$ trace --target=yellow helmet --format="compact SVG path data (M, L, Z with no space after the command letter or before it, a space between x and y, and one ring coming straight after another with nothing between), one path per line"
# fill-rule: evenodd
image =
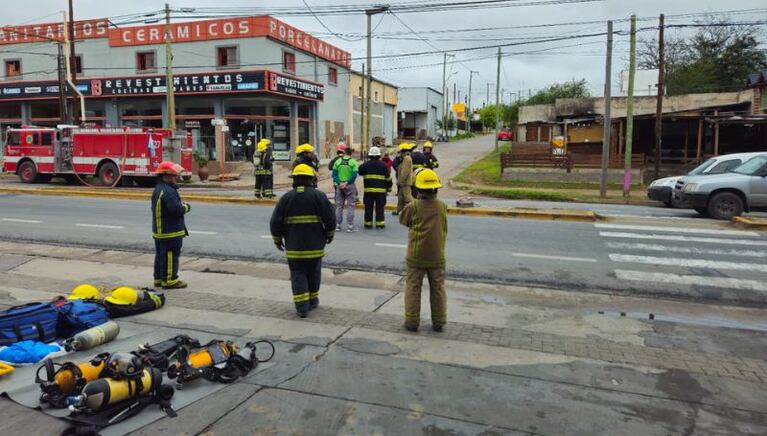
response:
M140 297L139 292L132 288L123 286L124 287L119 287L111 291L110 295L105 298L105 301L113 304L120 305L132 305L139 301Z
M433 146L432 142L428 141L425 141L423 144L423 148L433 148Z
M314 147L310 144L307 143L299 145L296 149L296 154L300 154L306 152L314 152Z
M411 151L415 144L405 142L400 144L399 145L399 149L403 151Z
M415 179L415 187L418 189L429 190L434 189L438 189L442 187L438 175L433 170L429 169L422 169L416 174Z
M316 176L313 168L306 164L299 164L294 168L290 177L303 176L315 177Z
M73 289L71 293L67 298L67 300L72 300L81 299L90 300L92 299L97 300L100 298L100 294L98 288L90 284L80 284Z
M260 152L266 150L266 149L271 143L271 141L265 138L263 139L261 139L257 144L257 150Z

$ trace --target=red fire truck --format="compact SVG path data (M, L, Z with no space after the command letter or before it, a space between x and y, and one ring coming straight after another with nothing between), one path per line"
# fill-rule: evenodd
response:
M121 128L82 128L74 126L60 126L56 128L23 126L17 129L7 129L5 142L3 171L18 174L21 181L26 183L47 182L53 177L62 177L73 182L89 176L95 176L103 186L130 185L134 182L141 186L151 186L154 182L153 175L160 162L166 160L177 162L185 169L181 175L186 179L191 178L192 158L191 137L174 137L171 130L127 127Z

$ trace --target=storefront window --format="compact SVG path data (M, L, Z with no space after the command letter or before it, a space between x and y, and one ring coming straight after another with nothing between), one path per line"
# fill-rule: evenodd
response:
M121 116L126 117L149 116L162 116L161 100L147 100L143 101L122 102L120 105Z
M106 115L105 102L101 101L86 101L86 114L87 118L96 118L103 119Z
M301 145L301 143L311 143L310 124L309 122L300 121L298 124L298 141Z
M33 122L36 120L41 120L46 121L60 118L59 107L58 102L34 102L30 104L31 112L31 118Z
M285 161L290 159L290 125L289 121L273 121L272 126L272 142L274 149L274 156L276 160L281 160Z
M312 105L304 104L299 104L298 107L298 118L302 118L309 119L311 118L311 111Z
M276 105L272 106L272 116L281 117L289 117L290 115L290 109L289 105Z
M17 103L0 103L0 119L21 119L21 104Z

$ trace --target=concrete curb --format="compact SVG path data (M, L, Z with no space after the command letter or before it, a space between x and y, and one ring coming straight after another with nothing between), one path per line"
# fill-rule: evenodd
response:
M759 218L745 217L739 216L732 219L732 224L738 227L759 230L763 230L767 231L767 219Z
M531 219L588 222L598 221L604 219L599 215L590 211L558 209L537 209L525 208L503 209L448 207L448 214L484 217L501 217ZM97 198L146 201L150 199L152 193L146 192L129 192L112 190L107 188L93 190L53 188L37 189L1 187L0 194L44 195L53 196L76 196L90 198ZM195 202L219 204L261 205L275 205L277 201L244 197L209 195L188 193L183 194L183 198L191 203ZM386 206L386 211L396 211L396 205L390 204ZM356 209L364 210L364 205L357 204Z

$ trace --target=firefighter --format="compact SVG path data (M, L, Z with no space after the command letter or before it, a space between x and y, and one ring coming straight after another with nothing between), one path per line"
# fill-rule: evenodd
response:
M415 144L409 143L401 143L399 147L402 160L397 169L398 204L396 214L399 214L406 205L412 201L413 169L413 161L410 154Z
M420 314L421 292L424 275L429 277L432 329L437 332L442 331L447 319L447 299L444 285L445 279L445 246L447 235L447 205L437 198L437 192L442 186L436 173L429 169L421 169L415 179L415 185L418 189L419 197L406 206L401 213L399 219L401 224L409 228L406 264L405 308L405 328L410 331L417 332L420 322Z
M273 163L274 159L272 153L271 142L264 138L259 141L257 145L257 153L253 157L253 162L255 166L255 198L274 198L273 185Z
M152 212L152 227L156 250L154 265L154 286L166 289L175 289L186 288L187 284L178 278L179 261L183 240L188 234L184 218L191 208L189 204L182 201L177 191L177 182L181 170L181 166L168 161L164 161L159 164L156 174L160 177L153 193L151 202Z
M373 228L374 224L373 220L375 211L375 227L379 229L385 228L385 208L387 193L391 191L392 183L390 172L386 164L381 159L381 150L377 147L371 147L368 153L369 160L359 167L359 174L363 177L364 193L364 226L367 230Z
M439 167L439 161L433 153L433 144L429 141L425 141L423 145L423 154L425 157L426 162L425 163L425 167L431 169L435 169Z
M354 226L354 215L357 198L357 189L355 184L359 168L358 162L352 156L352 148L346 148L343 156L335 162L333 169L333 178L336 189L335 201L337 226L336 230L341 230L343 219L344 206L346 205L347 211L347 232L351 233L355 231Z
M413 171L426 167L427 160L425 154L420 151L416 148L416 144L412 144L411 156L413 164Z
M281 197L272 215L270 223L270 231L277 249L285 252L290 270L293 298L298 316L304 319L310 310L318 307L322 262L325 245L331 243L334 237L336 222L332 207L325 194L313 187L315 172L311 166L299 163L292 171L293 189Z
M319 168L319 161L314 151L315 151L314 147L310 144L306 143L299 145L296 149L296 159L294 160L292 168L294 169L297 165L302 164L306 164L312 167L318 174Z

